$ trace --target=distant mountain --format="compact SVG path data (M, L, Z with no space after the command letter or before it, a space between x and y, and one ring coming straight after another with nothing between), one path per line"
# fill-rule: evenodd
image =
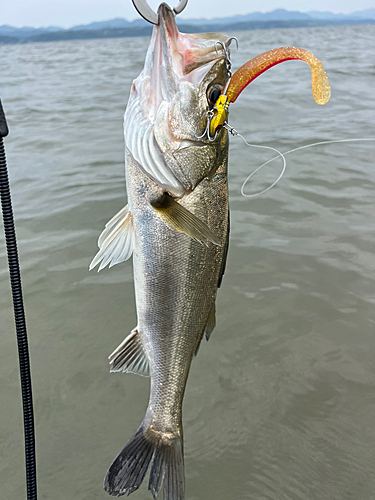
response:
M357 11L347 15L339 13L338 14L334 14L330 12L311 11L307 13L312 18L316 19L333 20L341 20L345 19L349 20L366 19L375 19L375 9L369 9L361 11Z
M2 35L0 35L0 45L3 44L11 44L18 43L19 41L19 39L14 37Z
M2 25L0 28L0 35L5 36L10 36L20 40L26 39L26 38L43 33L58 32L63 30L63 28L59 27L36 28L30 27L26 27L18 28L7 25Z
M278 9L268 13L256 12L245 15L238 15L230 17L206 19L202 18L196 19L190 19L180 18L178 22L185 24L193 25L210 24L223 24L252 21L262 21L307 20L312 19L308 14L280 9Z
M327 11L323 12L319 11L311 11L306 13L302 13L297 11L288 11L284 9L277 9L268 13L256 12L244 15L239 15L223 18L201 19L188 19L180 18L179 21L190 25L199 25L211 23L214 24L224 24L251 21L281 21L310 20L346 20L369 19L375 19L375 9L369 9L355 12L351 14L335 14Z
M351 16L352 16L364 19L375 19L375 9L365 9L367 10L357 11L352 13Z
M118 18L112 20L100 22L95 22L85 25L79 25L72 28L70 30L78 31L85 30L92 30L113 29L121 28L140 27L147 26L150 24L143 19L138 19L134 21L130 22L124 19Z
M177 22L181 30L187 32L219 31L224 29L233 31L238 30L261 29L280 27L298 27L325 26L331 24L361 24L368 23L375 24L375 9L370 9L354 12L348 15L328 12L312 11L304 13L282 9L277 9L268 13L256 12L245 15L238 15L224 18L202 19L186 19L178 17ZM142 18L131 22L120 18L110 20L75 26L69 29L52 26L43 28L26 27L18 28L7 25L0 26L0 43L9 43L47 41L74 39L103 38L111 37L142 36L147 35L153 27Z
M68 30L51 33L44 33L28 38L23 42L44 42L68 40L80 40L102 38L111 38L130 37L147 36L151 34L152 30L152 25L147 25L142 27L122 28L113 28L98 30L90 30L86 29L82 30Z
M124 19L117 18L112 20L99 22L95 22L85 25L78 25L71 28L70 30L74 31L91 30L98 30L112 28L126 28L131 26L130 22Z
M308 14L311 18L315 19L324 20L334 20L345 19L347 16L344 14L336 14L326 11L320 12L322 11L312 11L308 12Z

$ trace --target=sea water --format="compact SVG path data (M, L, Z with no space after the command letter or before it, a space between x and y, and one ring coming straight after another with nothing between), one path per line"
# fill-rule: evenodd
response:
M275 188L255 199L241 197L241 184L252 170L275 155L271 151L247 148L240 138L231 138L229 169L231 233L227 268L217 302L217 326L208 344L204 342L192 366L184 403L186 500L373 500L375 496L375 308L375 142L353 142L317 146L287 155L287 172ZM100 272L88 272L88 266L97 250L97 238L107 221L126 204L122 120L132 81L141 71L149 40L145 38L108 39L0 46L0 92L11 132L5 140L19 244L30 344L36 419L39 495L42 500L106 500L101 484L108 465L141 423L147 404L150 380L133 375L109 374L107 357L136 324L131 261ZM230 123L251 143L275 147L283 151L321 141L375 137L375 79L374 53L375 26L331 27L317 28L262 30L237 33L239 50L232 49L233 68L271 48L288 45L306 48L322 60L332 85L332 100L324 107L316 105L311 94L309 66L294 60L275 67L252 83L230 109ZM10 500L25 498L23 434L17 354L3 235L0 239L0 498ZM283 164L280 159L263 168L245 187L247 193L259 192L277 177ZM151 499L146 482L131 498L142 500Z

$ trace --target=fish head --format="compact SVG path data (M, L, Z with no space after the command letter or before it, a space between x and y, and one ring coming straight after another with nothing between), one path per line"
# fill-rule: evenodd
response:
M228 155L228 141L227 132L223 129L215 140L211 141L205 136L201 137L206 127L208 110L213 108L216 100L210 97L219 95L229 78L225 56L222 50L216 50L217 42L227 43L228 37L222 34L181 34L177 27L173 10L163 2L158 9L159 24L155 26L147 53L144 68L140 75L134 80L125 117L125 143L134 158L148 175L173 194L180 195L192 191L202 179L214 173Z

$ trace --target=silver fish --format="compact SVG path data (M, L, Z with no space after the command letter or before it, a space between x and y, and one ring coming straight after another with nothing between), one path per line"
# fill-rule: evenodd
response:
M128 203L108 224L99 238L99 250L89 269L100 263L99 270L108 265L112 266L127 259L133 254L135 291L138 324L110 357L111 371L129 372L151 376L150 398L146 414L139 428L110 466L104 481L104 488L111 495L118 496L130 493L138 489L150 465L149 487L155 499L163 484L164 500L182 500L184 496L184 470L182 420L182 403L191 363L204 335L208 339L215 325L215 299L224 271L228 245L229 225L227 172L228 148L227 131L223 129L213 142L206 137L198 138L205 130L208 110L213 107L229 77L226 57L214 48L217 41L228 44L226 35L186 35L178 32L173 11L164 3L158 8L158 24L154 28L143 71L133 83L124 119L127 194Z
M188 0L181 0L174 10L162 3L156 16L144 0L133 0L140 14L155 25L143 71L133 83L124 119L126 174L128 204L108 224L99 238L99 251L89 268L100 264L99 270L108 265L112 266L127 259L133 254L135 288L138 325L110 357L111 371L130 372L152 376L149 405L141 425L110 466L104 481L104 489L113 496L128 494L138 489L150 465L149 487L155 499L163 484L164 500L184 500L184 469L181 407L191 363L204 336L208 339L215 325L215 298L224 273L228 247L229 225L227 172L228 150L227 120L229 104L234 102L248 84L265 71L277 64L291 59L302 60L311 66L313 96L318 104L325 104L331 96L330 84L321 62L308 51L295 47L282 47L260 54L243 65L231 76L229 52L230 39L223 35L182 35L177 28L174 15L183 9Z

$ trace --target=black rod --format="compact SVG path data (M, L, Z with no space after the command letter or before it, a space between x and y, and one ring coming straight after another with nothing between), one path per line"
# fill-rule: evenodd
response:
M16 236L8 175L3 137L8 136L8 128L0 99L0 192L6 244L13 301L19 359L23 410L24 427L27 500L37 500L37 494L35 439L34 417L28 342L20 270Z

